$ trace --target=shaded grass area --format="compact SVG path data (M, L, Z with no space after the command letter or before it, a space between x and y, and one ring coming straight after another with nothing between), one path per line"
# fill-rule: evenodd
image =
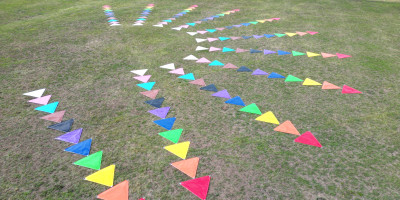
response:
M197 176L212 175L208 199L314 199L318 197L329 199L398 199L400 186L398 154L399 90L399 4L390 2L346 1L208 1L196 2L174 1L154 1L156 7L143 27L130 26L149 1L27 1L0 1L0 43L1 88L0 93L0 149L1 155L0 196L5 199L92 199L107 188L81 179L94 171L71 165L82 156L62 152L69 145L53 139L61 134L45 128L52 123L38 119L45 114L35 112L22 93L46 86L46 94L52 94L52 101L60 101L59 110L67 109L66 119L75 118L74 128L84 127L83 139L93 138L92 152L104 150L102 167L116 163L115 184L129 178L131 199L197 199L178 183L189 179L168 164L179 159L161 148L169 143L158 135L162 130L152 123L157 118L148 114L149 108L129 70L148 68L157 89L161 90L159 95L167 98L163 106L173 106L169 116L178 117L174 127L184 129L181 141L192 141L188 157L201 157ZM256 103L262 112L273 111L280 121L291 120L300 132L311 131L323 145L322 149L293 143L295 136L273 132L273 125L255 121L256 116L238 111L239 107L224 105L221 99L211 97L211 93L199 92L196 87L157 67L171 62L209 83L215 83L219 89L227 89L233 95L240 95L247 104ZM321 52L351 54L351 59L291 57L227 53L195 52L195 37L234 36L301 31L307 30L321 32L313 36L253 39L198 44L204 46ZM308 77L320 82L325 80L338 85L345 84L365 92L361 95L344 95L337 91L323 91L317 87L306 87L299 84L286 84L281 80L269 80L265 78L182 60L188 54L270 72L294 75L303 79ZM150 26L161 20L172 16L193 4L199 4L197 9L174 22L171 27L229 10L240 8L240 12L189 29L187 31L219 27L272 17L282 17L280 22L259 24L205 35L190 36L185 32ZM108 27L101 7L105 4L110 4L123 27Z

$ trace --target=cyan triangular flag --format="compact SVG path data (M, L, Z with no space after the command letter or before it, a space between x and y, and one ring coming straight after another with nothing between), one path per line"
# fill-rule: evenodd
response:
M267 77L270 78L285 78L285 77L277 73L273 72Z
M215 29L207 29L205 30L211 33L215 32L217 30Z
M215 85L213 84L211 84L200 88L200 90L210 91L217 92L218 91Z
M152 100L145 101L145 103L149 104L150 105L155 107L160 108L162 104L165 99L163 96L162 98L160 98Z
M77 144L72 146L65 149L65 151L82 155L86 156L89 155L90 152L92 139L88 139L86 140L81 142Z
M278 52L278 55L283 55L292 54L289 52L283 51L281 50L276 51Z
M162 20L165 22L172 22L172 20Z
M156 124L168 130L171 130L173 126L176 119L175 117L172 118L168 118L154 121L152 121Z
M49 113L54 113L59 103L60 102L55 102L42 106L41 106L34 109L36 110Z
M210 66L224 66L224 64L217 60L212 61L209 65Z
M64 132L68 132L70 131L74 121L74 119L68 119L70 120L63 121L59 123L48 126L48 128Z
M250 53L262 53L262 51L254 49L250 49Z
M228 52L235 51L235 50L230 48L224 47L223 48L222 52Z
M197 24L195 23L186 23L187 25L194 26Z
M234 97L226 101L225 102L225 103L230 104L232 104L242 106L246 106L240 97L241 96L237 96L235 97Z
M149 91L152 89L155 84L155 82L148 82L146 83L141 83L136 85L140 87L141 87Z
M229 37L219 37L219 40L222 41L230 39Z
M237 68L237 72L252 72L252 70L244 66L241 66L238 70Z
M190 74L186 74L178 77L178 78L190 80L195 80L193 73L188 73Z

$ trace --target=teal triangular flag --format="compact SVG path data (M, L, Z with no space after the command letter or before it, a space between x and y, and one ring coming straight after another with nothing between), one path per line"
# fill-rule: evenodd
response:
M223 48L222 52L226 52L237 51L235 49L227 48L228 47L223 47Z
M215 29L207 29L205 30L211 33L215 32L217 30Z
M217 60L212 61L209 65L210 66L224 66L224 64Z
M35 108L35 110L41 111L43 112L54 113L59 103L60 102L55 102L42 106Z
M190 74L186 74L178 77L178 78L191 80L195 80L193 73L188 73Z
M156 82L148 82L146 83L141 83L136 85L140 87L141 87L149 91L152 89L155 83Z
M195 23L186 23L187 25L194 26L197 24Z
M229 37L219 37L220 41L222 41L230 39Z

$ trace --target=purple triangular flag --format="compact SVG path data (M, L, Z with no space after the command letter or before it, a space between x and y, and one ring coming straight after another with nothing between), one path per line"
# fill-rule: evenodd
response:
M224 90L222 90L217 92L211 95L213 96L223 98L229 99L231 98L230 95L226 89Z
M55 139L71 143L75 144L79 143L82 132L83 129L81 128L77 129L76 129L70 132L67 132L67 133L60 136L56 138Z
M252 75L268 75L268 73L262 70L258 69L257 69L253 71Z
M163 119L166 117L170 109L170 107L164 107L156 109L152 110L149 110L148 112L159 117Z
M235 27L241 27L243 25L232 25Z
M263 35L254 35L252 36L256 39L263 38L265 36Z
M274 54L277 52L273 51L264 49L264 55L269 54Z

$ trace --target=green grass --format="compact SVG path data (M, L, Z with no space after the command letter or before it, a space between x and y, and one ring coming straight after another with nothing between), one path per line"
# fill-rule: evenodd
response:
M135 199L197 199L178 183L190 179L168 164L180 159L161 148L172 143L157 135L164 130L153 124L157 118L147 113L151 107L143 103L147 98L139 94L141 90L129 70L148 68L160 96L166 97L165 106L173 106L168 116L178 117L173 128L184 128L181 141L192 141L188 157L201 156L197 177L208 175L212 177L208 199L315 199L319 197L330 199L400 199L399 127L400 115L398 109L400 101L399 78L400 55L399 44L400 5L398 1L354 1L334 0L308 1L303 0L281 1L153 1L73 1L5 0L0 2L0 81L0 175L0 199L91 199L108 188L82 179L95 171L73 165L81 156L64 152L68 144L53 139L62 133L45 128L52 123L39 118L45 114L37 112L22 93L45 87L46 93L53 95L51 101L61 101L58 110L67 109L65 119L75 118L74 128L84 127L82 139L93 138L92 152L104 150L102 168L116 163L115 183L130 179L130 198ZM300 132L311 131L324 146L320 148L294 143L295 136L274 132L274 125L255 121L256 115L240 112L237 106L225 105L221 99L212 97L210 92L199 91L196 87L157 67L171 62L209 83L213 83L220 89L228 89L232 96L240 95L246 104L256 103L263 112L272 110L280 121L291 120ZM345 59L297 56L255 55L247 53L195 52L196 44L194 37L234 36L303 31L319 31L315 36L252 39L198 44L204 46L305 51L349 54L354 57ZM319 82L326 81L339 85L345 84L362 91L362 95L344 95L337 91L324 91L317 87L307 87L297 83L285 83L281 80L269 80L265 78L181 60L189 54L241 66L305 78L310 78ZM188 36L185 29L176 31L169 28L236 8L242 11L186 30L189 31L219 27L267 18L280 17L280 22L259 24L205 35ZM199 4L198 8L165 28L150 26L170 17L193 4ZM101 7L105 4L110 4L123 27L108 27ZM143 27L130 26L148 3L156 3L155 8Z

